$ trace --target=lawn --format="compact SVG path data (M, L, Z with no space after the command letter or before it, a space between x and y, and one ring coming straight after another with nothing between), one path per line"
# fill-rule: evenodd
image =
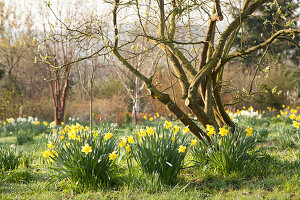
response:
M87 183L78 181L65 173L54 171L67 166L66 164L61 168L57 168L57 163L64 163L70 158L59 155L68 148L62 148L63 144L53 138L51 128L46 129L41 133L34 133L31 139L20 145L17 139L23 126L8 133L3 124L1 131L0 144L2 148L14 148L22 153L18 166L12 170L2 170L0 184L0 199L300 199L300 153L299 149L300 143L300 134L299 127L292 126L294 120L287 114L279 117L272 113L266 115L248 116L238 115L233 118L242 130L252 127L254 131L252 135L243 139L252 138L257 146L247 152L250 156L239 169L233 168L227 172L213 162L213 157L208 153L205 159L209 158L207 162L199 162L198 158L203 159L195 156L195 152L202 153L201 146L186 145L194 139L191 133L181 134L182 126L178 134L160 136L159 124L164 124L165 119L161 118L152 122L148 121L137 128L132 124L119 127L107 125L103 133L112 132L112 136L103 135L103 148L113 148L108 145L115 145L115 149L109 150L110 155L116 152L117 159L109 159L102 161L109 167L108 172L113 174L105 184L90 186L88 182L94 180L94 176L88 179ZM173 150L176 161L172 162L172 168L176 167L174 163L178 163L178 175L171 180L162 178L164 173L169 173L168 168L158 168L156 173L147 173L145 166L153 158L142 161L144 149L143 142L148 145L147 141L137 135L142 133L140 127L149 135L149 142L152 136L149 131L151 126L155 127L153 137L154 138L157 131L155 149L163 148ZM69 149L76 148L75 144L83 146L79 150L79 160L87 159L83 167L88 166L94 152L94 145L91 141L92 136L84 136L81 138L71 143ZM45 158L43 154L49 146L49 139L53 142L55 150L58 152L58 156ZM219 137L218 141L222 140L222 146L227 141L225 137L230 137L229 136ZM92 150L88 149L84 153L83 144L89 144ZM172 121L173 131L176 126L181 126L176 121ZM170 140L167 146L162 147L164 140ZM89 177L79 168L78 174L82 173L85 177ZM180 146L186 146L185 150L180 151ZM122 148L121 144L123 140L127 140ZM165 154L160 159L170 156ZM129 136L133 134L132 143ZM67 126L63 125L61 131ZM99 130L104 128L97 126ZM103 168L95 168L99 171ZM81 176L78 180L84 180ZM141 143L137 142L139 137ZM76 168L75 164L70 166ZM171 172L170 176L176 172ZM98 163L102 162L99 158ZM129 152L127 148L131 148Z

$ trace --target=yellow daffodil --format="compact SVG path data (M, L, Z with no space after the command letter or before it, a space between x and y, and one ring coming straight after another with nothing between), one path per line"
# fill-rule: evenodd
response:
M145 115L144 114L144 119L147 120L147 116Z
M184 153L186 150L186 146L180 145L178 149L179 153Z
M124 148L127 143L127 141L126 137L123 137L119 144L119 147L123 148L123 146Z
M165 121L164 126L166 129L170 129L172 126L172 122Z
M285 108L285 105L282 105L282 108Z
M153 121L153 117L152 116L149 120L151 123Z
M183 129L183 134L187 134L190 130L188 126Z
M49 149L55 148L54 147L54 146L52 142L50 140L49 143L47 145Z
M37 125L41 124L40 123L39 121L35 121L33 122L32 123L32 124Z
M249 127L245 129L246 133L246 136L251 136L253 132L253 128L251 127Z
M86 154L90 153L92 151L92 147L90 146L88 145L90 144L84 144L86 145L81 147L83 148L80 150Z
M106 140L110 139L113 135L112 133L108 132L104 137L105 141Z
M98 131L94 131L93 134L93 136L94 138L98 136Z
M63 122L61 122L62 127L65 123Z
M132 144L133 143L135 142L132 136L128 136L128 143Z
M130 152L131 150L130 146L128 144L125 148L127 152Z
M117 156L115 151L113 152L109 155L109 159L111 160L115 160Z
M292 120L296 118L296 115L294 114L292 114L288 117Z
M207 135L210 136L214 135L215 134L215 130L213 126L211 125L206 125Z
M295 128L299 128L300 124L300 122L294 121L293 120L293 125Z
M174 125L172 131L173 129L173 131L175 134L179 132L180 127L176 125Z
M280 118L280 116L281 115L277 114L277 118Z
M141 137L145 137L146 135L146 134L145 130L141 129L139 132L139 136Z
M227 130L225 126L224 125L221 129L220 127L219 134L222 136L227 136L228 131L229 132L228 128Z
M174 143L175 139L172 135L171 139Z
M69 139L74 140L78 137L77 136L75 132L73 131L69 131L68 134Z
M147 134L149 135L153 135L154 133L155 132L153 127L148 127L147 125L146 130Z
M156 117L159 118L160 114L159 116L159 113L156 113Z
M195 146L197 142L197 140L195 139L191 141L191 146Z

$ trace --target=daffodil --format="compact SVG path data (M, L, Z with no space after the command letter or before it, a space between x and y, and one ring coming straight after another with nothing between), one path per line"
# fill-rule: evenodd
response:
M32 124L37 125L41 124L40 123L39 121L35 121L33 122L32 123Z
M253 132L253 128L251 127L249 127L245 129L246 133L246 136L251 136Z
M229 132L228 128L227 130L225 126L224 125L221 129L220 127L219 134L222 136L227 136L228 131Z
M187 134L190 130L188 126L183 129L183 134Z
M149 120L151 123L153 121L153 117L152 116Z
M115 151L113 151L109 156L110 161L111 160L115 160L117 156Z
M54 147L54 146L52 142L50 140L49 143L47 145L49 149L55 148Z
M147 134L149 135L153 135L154 133L155 132L153 127L148 127L147 125L146 130Z
M300 124L300 122L294 121L293 120L293 125L295 128L299 128Z
M156 113L156 117L159 118L160 114L159 116L159 113Z
M88 145L90 144L84 144L86 145L81 147L83 148L80 150L86 154L90 153L92 151L92 147L90 146Z
M68 134L69 139L74 140L78 137L77 136L75 132L73 131L69 131Z
M98 131L94 131L93 134L93 136L94 138L98 136Z
M132 144L133 143L135 142L132 136L128 136L128 143Z
M197 140L195 139L191 141L191 146L195 146L197 142Z
M130 146L128 144L125 148L127 152L130 152L131 150Z
M171 139L174 143L175 139L172 135Z
M178 149L179 153L184 153L186 150L186 146L180 145Z
M147 116L145 115L144 114L144 119L147 120Z
M174 125L172 131L173 129L173 131L175 134L179 132L180 127L176 125Z
M145 137L146 135L146 134L145 130L141 129L139 132L139 136L141 137Z
M288 117L292 120L296 118L296 115L294 114L292 114Z
M125 147L126 143L127 145L127 141L126 137L123 137L119 144L119 145L121 148Z
M211 125L206 125L207 135L210 136L214 135L215 134L215 130L213 126Z
M166 129L170 129L172 126L172 122L165 121L164 126Z
M111 138L113 134L109 132L104 136L105 141L106 140L107 140Z

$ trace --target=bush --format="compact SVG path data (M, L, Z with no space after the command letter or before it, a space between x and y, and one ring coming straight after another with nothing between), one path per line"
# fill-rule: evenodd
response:
M138 166L142 170L145 175L149 176L149 180L154 180L159 179L162 183L167 184L171 184L175 182L179 173L183 167L184 159L186 155L188 150L188 146L187 135L182 135L179 131L179 126L174 126L172 130L167 130L160 126L154 127L147 127L146 130L141 129L134 137L130 136L127 138L123 138L121 142L120 141L120 146L125 148L133 158L136 162Z
M116 157L115 148L116 150L116 140L112 137L104 136L108 131L112 131L106 128L93 132L88 132L88 127L84 127L78 124L70 126L67 126L58 133L51 136L49 144L47 145L49 149L42 153L48 158L51 163L50 168L56 172L57 179L61 180L65 178L69 179L74 183L78 183L88 187L95 187L108 184L114 173L115 164L114 160Z
M9 148L5 147L0 147L0 171L4 171L13 170L17 168L20 164L22 160L22 152L16 149L17 148L13 145L12 144Z

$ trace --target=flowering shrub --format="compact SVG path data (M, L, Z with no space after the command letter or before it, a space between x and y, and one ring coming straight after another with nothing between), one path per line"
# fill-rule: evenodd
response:
M48 159L51 164L51 169L55 171L58 179L69 178L72 182L81 184L88 187L96 187L100 185L108 184L114 172L115 163L114 162L117 156L116 149L116 141L108 128L104 128L96 131L90 132L87 127L84 127L77 123L76 125L68 126L68 125L64 128L60 128L57 132L52 134L49 138L48 149L42 153Z
M178 133L182 130L177 126L172 126L172 122L165 122L165 129L161 126L151 127L146 127L146 129L142 129L137 133L133 136L125 137L120 141L119 146L131 155L137 164L144 173L150 177L152 177L155 173L155 175L161 182L169 184L174 182L183 166L185 156L186 156L190 143L188 139L186 134ZM188 132L187 128L182 131Z

